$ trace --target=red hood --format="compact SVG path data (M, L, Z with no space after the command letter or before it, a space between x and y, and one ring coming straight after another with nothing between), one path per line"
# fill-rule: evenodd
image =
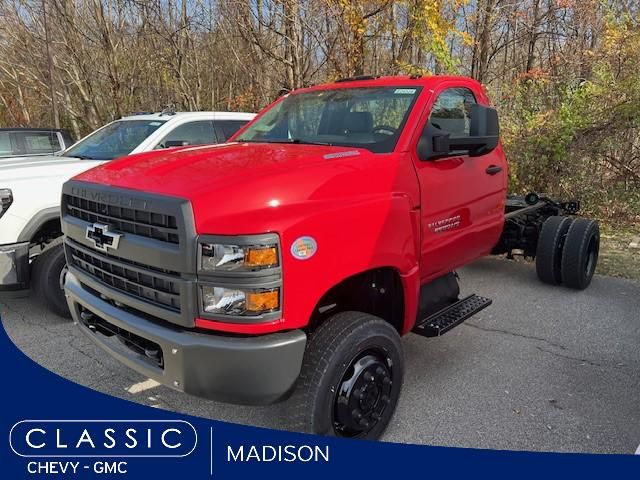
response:
M214 190L249 181L296 169L304 169L315 163L331 161L324 156L346 152L354 152L354 156L371 155L369 151L352 148L304 145L243 143L218 144L217 145L153 151L125 157L79 175L76 179L91 182L191 199L203 193L209 194Z
M288 218L293 222L316 208L327 208L326 200L337 206L348 197L354 199L361 196L393 191L398 165L394 154L375 155L365 149L307 145L238 143L184 148L143 153L116 160L80 174L78 180L184 198L192 202L197 231L201 233L233 234L272 231L283 227Z

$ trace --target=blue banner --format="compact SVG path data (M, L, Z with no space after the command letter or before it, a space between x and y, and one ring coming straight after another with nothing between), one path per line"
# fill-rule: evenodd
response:
M46 370L29 359L15 347L1 328L0 341L3 375L2 428L5 432L0 477L9 479L66 477L75 478L98 478L102 476L153 479L230 479L301 478L305 480L335 478L397 478L401 476L425 478L566 479L640 478L640 456L543 453L482 450L408 445L329 438L231 424L159 410L105 395L73 383Z

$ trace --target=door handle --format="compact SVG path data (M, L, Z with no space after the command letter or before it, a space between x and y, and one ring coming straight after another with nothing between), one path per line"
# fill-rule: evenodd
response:
M502 171L502 167L495 165L491 165L484 171L489 175L494 175Z

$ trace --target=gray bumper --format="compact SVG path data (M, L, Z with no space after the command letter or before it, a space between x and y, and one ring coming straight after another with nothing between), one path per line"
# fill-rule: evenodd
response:
M89 337L112 356L132 369L169 387L200 397L233 403L250 404L268 404L278 401L291 391L300 372L306 341L306 334L300 330L253 337L238 337L207 334L183 330L151 321L118 308L85 290L73 274L69 273L66 278L65 288L70 309L74 320ZM84 309L115 327L159 346L162 352L162 366L153 363L146 357L126 347L117 339L117 335L109 337L90 329L80 315Z
M29 278L29 242L21 243L0 246L0 291L5 290L19 290L27 287Z

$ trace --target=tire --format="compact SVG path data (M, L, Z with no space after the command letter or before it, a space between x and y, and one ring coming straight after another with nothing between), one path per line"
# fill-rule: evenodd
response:
M293 426L296 431L332 436L372 439L379 438L390 421L398 401L404 373L404 361L400 336L393 326L378 317L360 312L341 312L326 320L311 337L306 349L301 373L292 400L294 407Z
M562 255L562 264L561 271L563 284L570 288L582 290L588 287L591 282L596 268L599 252L599 244L600 240L599 227L596 221L583 218L577 218L571 225L567 233Z
M558 285L562 282L561 269L561 263L564 240L567 233L573 221L570 217L553 216L546 219L539 234L536 252L536 272L539 279L544 283L552 285Z
M34 261L32 272L32 282L36 295L42 299L47 308L63 318L69 318L71 317L62 286L63 272L66 272L66 260L62 243L61 241L51 245L37 257Z

